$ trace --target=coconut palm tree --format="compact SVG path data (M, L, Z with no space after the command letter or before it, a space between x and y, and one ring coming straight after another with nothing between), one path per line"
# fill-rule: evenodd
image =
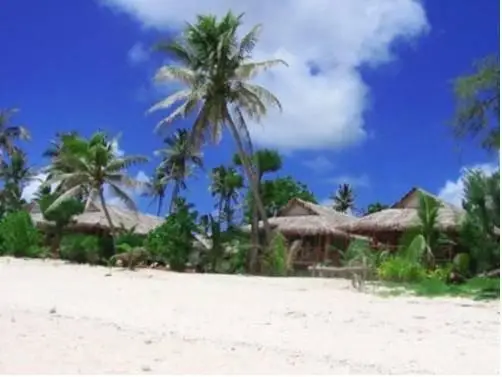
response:
M184 129L178 129L173 136L166 137L164 140L166 147L155 152L156 155L160 156L162 160L159 166L159 170L165 174L161 182L165 184L171 180L174 184L171 201L168 213L172 213L177 198L181 190L185 190L187 188L185 179L190 175L193 167L197 167L202 168L202 159L200 154L194 147L190 140L190 135L188 131Z
M256 175L256 180L258 187L258 192L260 203L263 203L261 192L263 176L268 173L272 173L276 172L282 168L282 159L280 155L276 150L268 149L261 149L252 154L251 160L255 169ZM251 200L251 236L253 245L257 245L259 240L259 212L256 200ZM250 271L254 271L257 267L258 257L258 251L256 247L253 247L249 257L249 267ZM235 164L239 166L243 166L243 164L239 154L235 154L233 159Z
M171 113L158 124L157 130L170 123L175 119L195 113L195 120L191 130L191 139L195 146L199 147L209 139L215 143L219 142L224 128L228 129L233 137L260 214L263 220L268 240L270 236L270 228L259 195L257 181L248 154L252 153L252 146L246 120L258 121L267 114L268 105L281 109L280 101L269 91L263 87L250 82L257 74L279 64L286 64L280 59L258 62L251 61L252 52L258 40L259 25L254 27L239 40L238 31L243 15L237 16L229 12L219 20L213 15L199 15L195 24L188 24L179 40L162 43L157 46L158 50L169 55L175 64L161 67L155 76L156 82L168 82L173 81L181 83L184 87L152 107L150 111L169 109L180 103Z
M157 216L160 216L163 207L164 201L166 195L167 183L168 181L165 172L160 169L156 169L155 173L151 179L147 184L146 190L143 196L152 197L152 201L150 205L157 200Z
M50 141L51 146L43 152L43 157L49 158L52 159L58 156L63 145L65 139L70 138L74 138L78 136L78 133L76 131L72 131L68 132L64 132L60 133L60 132L56 133L56 138Z
M24 185L33 178L34 174L33 170L27 164L27 159L25 153L16 148L13 151L8 161L0 161L0 177L4 182L4 186L2 192L2 206L4 211L13 211L21 209L21 208L25 202L22 199L22 193Z
M352 187L349 184L346 183L339 185L339 186L336 192L332 195L330 199L334 200L333 208L337 211L345 213L350 210L353 210L355 207L355 198Z
M367 215L381 211L385 209L389 208L389 206L385 204L383 204L379 202L376 202L369 204L366 210L365 212L364 210L364 215Z
M48 170L51 178L43 184L49 186L57 183L60 195L50 206L47 211L57 207L68 198L80 197L84 193L87 198L86 203L86 208L98 198L108 222L111 236L115 237L115 228L106 203L104 192L105 186L130 209L136 211L136 205L124 188L136 188L142 184L130 178L127 174L126 169L136 164L146 162L148 158L141 156L117 156L113 150L112 143L108 139L106 134L102 132L96 132L88 140L77 136L64 138L63 144L58 155L53 160Z
M243 186L243 177L232 167L226 167L222 164L221 166L214 168L212 172L211 193L214 197L218 197L217 210L218 208L218 218L221 224L223 219L227 222L227 226L231 227L233 212L232 205L237 203L239 196L239 191Z
M25 127L11 124L11 118L19 111L13 108L12 109L0 110L0 155L6 154L11 156L16 148L14 144L14 140L28 140L30 137L29 133Z

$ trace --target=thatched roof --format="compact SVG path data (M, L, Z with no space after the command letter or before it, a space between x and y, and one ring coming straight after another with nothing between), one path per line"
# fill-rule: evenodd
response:
M116 228L124 228L128 230L134 228L135 233L140 234L146 234L161 224L165 219L155 216L141 213L129 210L118 206L108 205L107 207L113 223ZM92 230L97 229L108 230L109 226L104 212L99 205L94 205L84 213L74 217L73 224L69 227L78 230ZM34 207L31 216L34 223L40 226L52 225L51 223L45 220L40 212Z
M439 202L441 206L438 212L438 228L444 231L454 231L458 229L465 212L463 209L443 201L436 196L418 187L414 187L389 209L385 209L358 219L349 224L341 226L343 230L360 234L365 234L383 232L402 232L421 224L418 215L419 194L423 194L431 197Z
M290 200L286 206L279 212L279 216L288 217L297 217L295 216L288 216L288 212L289 212L296 206L304 208L310 215L315 216L320 216L329 219L332 224L336 225L340 225L349 223L357 219L356 217L337 211L327 206L316 204L297 198L293 198L295 199Z
M277 217L269 218L268 221L273 228L285 235L298 235L302 236L323 235L333 235L338 237L349 238L349 235L345 232L339 229L330 219L323 216L290 216L288 217ZM250 225L247 225L243 230L250 231ZM260 220L259 227L263 228L263 224Z
M450 209L455 212L462 213L465 211L461 208L457 207L456 206L441 199L437 196L419 187L414 187L406 193L396 202L389 208L419 208L420 199L420 195L424 195L429 197L435 200L443 206Z

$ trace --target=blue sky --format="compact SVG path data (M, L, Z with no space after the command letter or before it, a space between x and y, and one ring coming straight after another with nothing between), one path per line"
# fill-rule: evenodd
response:
M455 110L450 81L469 70L474 60L491 53L499 54L499 3L494 0L472 1L445 0L439 1L386 0L365 2L356 1L326 2L286 0L282 2L235 1L235 11L245 11L248 24L263 23L263 43L257 47L257 58L282 57L291 65L261 79L283 100L284 114L275 113L260 126L249 125L258 146L278 147L284 155L284 168L279 175L290 175L308 184L321 202L342 182L353 183L359 208L375 201L392 203L413 186L418 186L451 199L458 195L460 171L463 167L483 164L489 170L495 160L471 142L463 142L460 154L446 124ZM161 147L162 138L152 132L164 113L145 115L146 110L167 91L151 82L154 72L163 62L162 57L149 52L149 47L161 37L176 34L184 20L192 20L196 13L211 9L218 13L226 11L228 2L123 0L7 0L2 2L0 17L2 56L0 67L0 108L17 107L22 110L15 120L28 126L33 140L25 145L31 162L39 168L45 164L40 155L56 132L75 130L87 135L99 128L114 134L121 132L120 147L125 153L152 155L152 151ZM204 148L206 170L189 182L188 198L204 212L212 209L206 176L211 168L221 163L230 163L234 148L231 140L226 134L221 144ZM133 170L150 174L157 160ZM277 14L283 10L288 8L289 20L277 20ZM140 200L141 209L153 211L155 207L147 208L145 200ZM189 122L178 122L175 127L189 126ZM319 72L308 71L313 64Z

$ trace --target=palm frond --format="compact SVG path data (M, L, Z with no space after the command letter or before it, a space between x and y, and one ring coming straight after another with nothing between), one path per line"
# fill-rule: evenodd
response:
M235 75L237 79L242 80L249 80L253 78L257 75L278 65L283 65L287 67L288 65L284 60L280 59L274 59L265 61L257 62L250 62L242 64L236 70Z
M195 85L196 77L196 73L189 68L185 67L174 66L170 65L171 66L164 66L159 69L154 77L154 81L159 82L167 82L174 81L179 82L191 87Z
M132 211L137 212L137 208L135 202L131 198L122 188L117 185L113 183L109 183L109 187L112 194L113 195L118 198L121 202L123 202L128 209Z

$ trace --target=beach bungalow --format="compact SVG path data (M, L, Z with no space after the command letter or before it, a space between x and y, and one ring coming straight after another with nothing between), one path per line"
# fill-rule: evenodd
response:
M316 204L295 198L293 199L279 212L277 217L269 218L269 222L272 228L285 236L289 245L297 240L301 240L301 247L295 258L294 266L299 269L308 267L313 264L329 261L336 266L340 264L340 258L339 254L333 247L335 244L342 249L346 247L354 236L340 229L341 224L347 224L355 220L355 217L342 213L336 211L326 206ZM247 225L244 230L249 231L251 226ZM261 221L259 226L262 227Z
M418 187L414 187L408 192L397 202L389 208L363 217L341 226L344 231L355 234L371 237L375 244L383 244L393 249L397 246L402 235L408 230L412 229L421 224L418 215L418 210L420 202L420 194L429 196L437 200L441 206L438 212L437 228L454 240L456 237L463 217L465 213L463 209L443 201L434 195ZM451 258L453 250L451 246L445 246L441 253L443 258Z
M163 223L164 219L156 216L141 213L129 210L120 206L108 205L107 207L114 226L118 229L130 230L133 229L135 234L144 235ZM92 203L87 210L83 213L74 217L72 223L68 226L68 230L80 233L95 234L105 234L109 232L109 225L102 207L98 204ZM54 225L44 218L37 204L33 204L30 209L30 214L35 225L41 229L47 229Z

